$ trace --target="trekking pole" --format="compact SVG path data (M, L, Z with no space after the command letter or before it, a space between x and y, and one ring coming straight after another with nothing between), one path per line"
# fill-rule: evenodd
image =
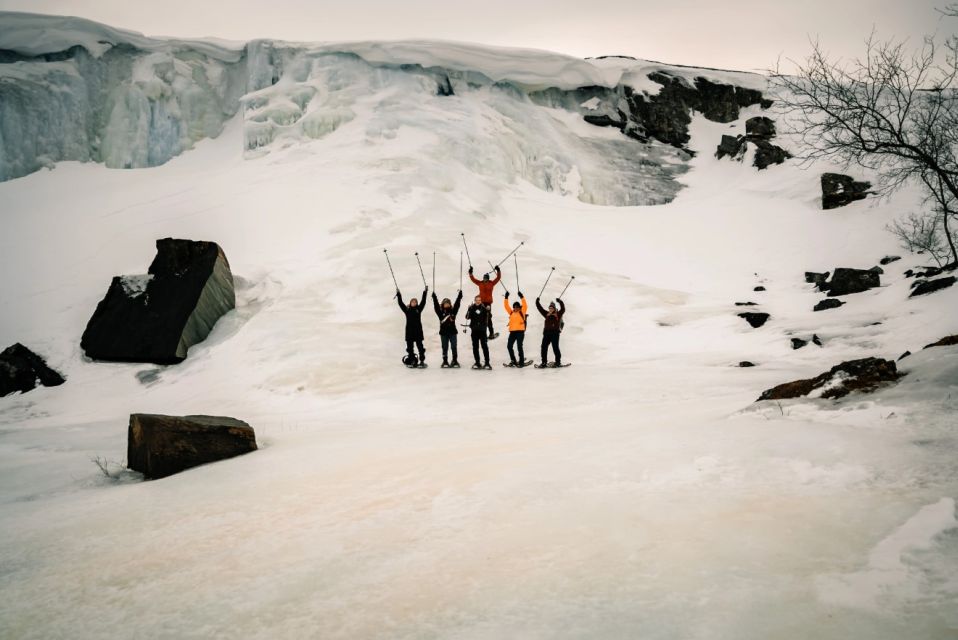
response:
M424 285L424 287L428 287L427 283L425 279L418 252L415 252L416 260L417 258L417 263L419 266L422 278Z
M395 275L388 256L388 251L384 248L384 253L386 257L387 262L391 274L397 291L399 290L398 283L396 280Z
M435 281L436 259L436 253L434 250L433 255L433 270L432 274L433 290L435 293Z
M524 241L523 241L512 250L503 260L496 264L500 265L503 264L506 260L518 251L518 249L524 245Z
M461 250L460 255L460 284L459 288L460 292L462 289L462 285L463 263L462 261L463 253Z
M537 299L540 298L544 291L551 277L555 270L555 267L553 266L550 271L544 284L543 285L542 290L541 288L540 293L537 297Z
M517 293L521 290L519 284L519 274L517 260L517 254L516 254L512 257L514 257L514 264L516 276L516 285Z
M469 266L472 267L471 258L469 254L468 248L464 234L465 233L461 233L462 240L464 245L467 258Z
M503 289L507 294L509 290L505 287L504 280L500 279L499 284L501 284ZM493 272L495 271L495 267L492 265L491 261L486 261L489 262L491 268L492 268Z
M562 296L572 283L575 278L574 274L573 276L571 276L570 280L564 288L556 298L557 300L562 298Z

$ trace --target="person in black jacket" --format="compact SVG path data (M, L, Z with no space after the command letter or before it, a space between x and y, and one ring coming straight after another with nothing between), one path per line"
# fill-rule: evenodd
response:
M457 346L458 330L456 323L456 318L459 311L463 293L460 289L454 304L447 298L443 299L441 306L435 291L432 295L435 310L440 322L439 330L442 347L443 367L459 367ZM451 345L452 361L451 366L448 359L448 350Z
M421 314L424 307L418 304L416 297L411 299L408 306L404 304L399 290L397 288L396 297L400 308L406 316L405 334L407 357L404 361L409 367L416 364L413 350L414 344L418 349L419 359L417 363L421 366L425 364L425 350L423 344L423 332L421 318ZM422 295L422 300L426 299L428 292L427 286Z
M477 295L467 311L467 315L471 331L473 353L475 362L474 368L483 368L492 369L489 361L488 338L489 316L490 312L489 308L483 304L481 297ZM484 365L480 365L479 351L481 345L484 361Z
M541 315L545 318L543 330L543 336L541 346L541 366L545 367L547 363L548 349L551 344L555 357L555 366L561 366L561 352L559 346L559 339L563 324L562 319L565 312L565 307L564 302L560 299L556 299L559 304L559 308L557 310L555 303L550 303L548 311L542 307L538 297L536 300L536 306Z

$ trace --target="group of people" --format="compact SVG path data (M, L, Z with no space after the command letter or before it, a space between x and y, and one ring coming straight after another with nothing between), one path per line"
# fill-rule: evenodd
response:
M493 328L492 309L494 302L494 289L501 279L501 269L495 266L496 277L492 280L487 272L480 281L476 278L470 265L469 272L470 280L478 286L479 291L465 313L471 335L474 360L473 368L491 368L489 355L488 340L498 337ZM421 317L429 290L426 285L421 299L411 298L408 305L403 302L401 293L397 288L396 297L400 308L406 316L405 337L407 354L403 361L409 366L425 366L426 353L423 343L424 336ZM463 295L460 289L454 303L447 297L440 302L434 291L432 295L433 306L439 322L443 361L441 366L458 368L458 332L457 319ZM510 359L509 366L522 367L532 363L524 358L524 339L527 326L527 302L521 290L518 294L519 300L509 304L509 292L505 293L503 304L508 317L509 336L507 346ZM555 366L562 366L559 339L564 323L565 304L560 298L544 309L538 297L535 302L538 311L544 318L543 334L541 346L541 367L548 366L548 351L551 345L555 359Z

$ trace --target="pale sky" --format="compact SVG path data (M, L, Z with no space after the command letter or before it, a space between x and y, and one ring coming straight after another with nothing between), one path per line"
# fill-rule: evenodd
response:
M854 56L861 52L863 40L874 27L882 34L910 37L917 46L926 32L947 35L958 30L958 19L944 19L934 10L949 0L487 0L471 3L430 0L347 0L334 2L291 0L0 0L0 9L79 16L152 35L188 37L212 36L238 40L261 38L316 41L428 38L545 49L583 57L608 54L621 54L672 63L758 71L773 66L778 57L801 59L808 51L808 37L817 37L833 55Z

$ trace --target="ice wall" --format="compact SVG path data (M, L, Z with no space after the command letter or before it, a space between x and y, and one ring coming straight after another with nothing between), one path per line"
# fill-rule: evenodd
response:
M250 159L293 144L310 144L346 127L362 132L361 143L378 144L407 130L428 139L413 152L382 149L400 162L447 162L501 184L524 180L540 188L601 205L659 204L670 201L681 187L675 178L687 170L689 154L672 146L588 124L584 116L622 113L625 88L652 96L660 86L647 80L650 72L711 74L715 80L747 85L762 82L747 74L680 70L655 63L623 59L583 60L552 53L437 42L313 44L260 40L236 44L151 38L77 19L0 12L0 181L16 178L63 160L94 161L116 168L154 167L191 148L196 141L218 135L230 118L243 108L245 153Z

